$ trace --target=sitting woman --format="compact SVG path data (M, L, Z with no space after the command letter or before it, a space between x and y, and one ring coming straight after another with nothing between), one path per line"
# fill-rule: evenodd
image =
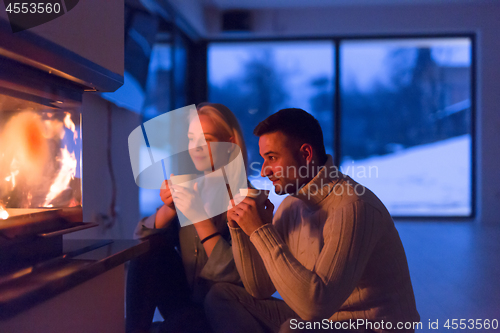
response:
M196 179L193 187L174 185L165 181L159 194L164 204L152 215L140 221L135 232L135 238L148 238L151 244L150 251L130 263L127 279L126 324L128 333L137 332L150 332L153 316L157 306L164 319L158 330L162 332L210 332L203 308L203 301L207 292L214 283L219 282L241 283L233 258L226 214L230 196L230 188L247 187L247 180L243 171L246 164L246 149L241 130L236 117L227 107L219 104L205 104L198 108L198 116L191 119L188 132L189 148L189 155L196 169L204 174ZM241 161L234 171L235 161ZM233 171L228 171L228 164L233 166ZM228 179L239 175L240 179ZM232 182L233 186L226 186Z

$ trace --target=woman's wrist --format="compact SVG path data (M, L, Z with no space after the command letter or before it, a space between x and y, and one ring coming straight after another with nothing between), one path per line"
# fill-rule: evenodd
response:
M154 224L154 228L157 229L165 228L169 223L169 222L173 220L176 215L176 211L168 206L164 205L160 207L156 213L155 223Z
M195 223L193 223L200 238L200 239L204 237L205 236L209 235L218 231L214 224L213 223L210 219L206 219L206 220Z
M203 246L208 257L210 256L214 248L219 240L221 236L220 232L218 231L213 222L209 219L202 221L194 224L199 238L202 245Z
M201 244L203 244L207 241L217 236L221 236L220 232L214 232L214 233L207 236L200 240Z

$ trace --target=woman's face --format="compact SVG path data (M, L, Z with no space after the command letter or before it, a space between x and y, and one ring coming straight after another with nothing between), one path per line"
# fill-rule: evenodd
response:
M222 135L217 129L211 118L206 115L199 115L199 123L196 121L191 121L188 132L189 148L189 154L197 170L208 173L225 165L229 160L229 155L228 150L229 144L225 143L219 143ZM204 145L204 140L206 141L207 145Z

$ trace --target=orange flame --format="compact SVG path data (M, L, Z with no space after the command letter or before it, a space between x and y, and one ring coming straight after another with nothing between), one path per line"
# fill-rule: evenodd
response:
M47 177L43 174L43 166L54 158L49 148L48 139L62 140L71 130L73 140L76 144L79 134L69 112L65 112L64 120L58 120L49 116L50 120L42 120L40 114L28 111L13 116L3 129L0 140L8 143L2 145L0 153L0 168L3 172L0 182L5 181L4 185L0 187L0 191L10 191L21 183L38 188ZM55 159L57 174L53 181L46 195L42 207L53 207L52 201L63 191L69 188L71 180L76 177L77 159L74 152L70 153L66 144ZM32 193L28 191L23 205L31 206ZM8 218L8 213L0 206L0 218L6 215ZM79 204L73 197L69 204L74 207ZM17 181L18 175L22 181Z
M78 132L76 131L76 127L74 123L71 119L71 115L68 111L64 119L64 125L69 129L73 132L73 140L76 142L78 138Z
M67 148L67 146L63 147L65 148L61 148L61 158L57 160L61 162L61 168L56 178L50 188L50 190L45 199L44 207L53 207L50 203L53 199L57 197L61 192L68 188L69 183L74 178L76 174L77 160L74 152L70 153ZM71 114L66 111L66 115L63 122L64 122L65 127L69 129L73 134L73 140L76 142L78 135L75 124L71 119Z
M13 189L16 185L16 177L19 173L19 166L17 161L14 157L10 166L10 176L7 176L5 179L6 181L11 182Z
M68 188L69 183L74 177L76 173L77 161L74 153L69 153L66 146L61 149L61 158L57 160L59 160L61 164L61 168L55 180L51 186L50 190L45 199L44 207L51 207L50 202L60 194L63 191Z
M4 220L8 218L9 216L8 212L4 209L4 208L0 203L0 219L4 219Z

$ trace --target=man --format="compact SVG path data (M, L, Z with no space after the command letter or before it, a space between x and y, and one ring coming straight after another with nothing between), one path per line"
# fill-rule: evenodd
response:
M300 109L284 109L272 115L258 125L253 133L259 137L260 154L264 159L261 174L272 181L277 194L290 194L282 203L272 219L273 208L269 201L266 208L256 207L254 199L246 198L228 213L234 259L245 288L226 284L215 285L207 297L207 315L216 332L245 332L296 331L301 328L334 330L335 328L356 331L385 331L414 332L413 323L419 321L405 253L394 223L382 202L369 190L341 173L333 165L331 156L326 155L321 128L315 117ZM284 301L270 298L277 289Z

